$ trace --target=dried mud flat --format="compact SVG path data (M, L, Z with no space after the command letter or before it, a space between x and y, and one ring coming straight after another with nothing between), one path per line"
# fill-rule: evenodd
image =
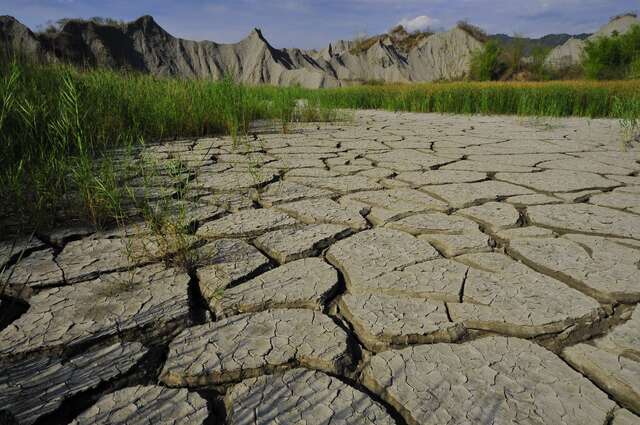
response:
M260 134L238 150L229 139L215 138L150 145L140 155L161 161L177 157L190 167L187 186L199 267L189 274L152 260L132 265L123 251L128 242L118 231L96 232L82 228L63 229L20 244L26 255L4 259L13 273L0 307L0 423L28 424L274 424L640 424L640 194L640 149L621 150L618 124L614 121L570 119L548 121L500 117L467 117L359 111L354 123L309 126L289 134ZM172 196L172 191L160 177L153 196ZM7 243L0 250L8 258Z

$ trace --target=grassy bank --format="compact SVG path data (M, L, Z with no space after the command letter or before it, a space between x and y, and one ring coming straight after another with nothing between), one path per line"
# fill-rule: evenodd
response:
M362 86L317 91L298 89L293 96L313 99L325 106L341 108L366 109L380 109L396 111L472 114L495 114L564 117L572 116L596 118L622 118L626 113L640 115L640 80L608 82L582 81L554 82L461 82L411 85L407 84Z
M253 120L262 119L272 120L283 131L287 131L292 121L315 121L336 119L335 111L323 109L312 104L298 109L292 91L250 88L226 80L219 82L167 79L131 73L124 74L105 70L80 71L68 66L44 66L6 62L0 65L0 193L3 201L0 207L0 216L15 218L29 226L47 226L56 214L96 221L104 214L120 182L109 156L114 147L134 148L144 142L176 137L189 138L210 135L230 134L236 139L242 138ZM79 197L70 197L69 193L79 193Z
M323 90L309 90L300 88L246 87L229 80L218 82L170 79L104 70L81 71L67 66L40 66L5 62L0 65L0 173L1 217L19 219L29 232L34 227L49 225L54 216L79 217L96 221L109 214L109 204L115 201L117 188L123 183L109 156L113 148L134 148L144 142L176 137L187 138L230 133L236 140L242 139L252 121L258 119L272 120L281 131L288 131L291 123L297 121L329 121L337 119L336 109L382 109L398 111L482 114L511 114L541 116L574 116L624 118L632 132L636 130L640 113L640 82L468 83L363 86ZM308 107L296 108L296 99L308 99Z

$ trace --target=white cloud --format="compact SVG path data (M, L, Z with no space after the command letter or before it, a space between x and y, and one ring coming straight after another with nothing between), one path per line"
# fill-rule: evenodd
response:
M403 19L398 23L401 25L409 32L418 31L423 31L436 25L439 23L439 20L425 15L421 15L416 17L412 19Z

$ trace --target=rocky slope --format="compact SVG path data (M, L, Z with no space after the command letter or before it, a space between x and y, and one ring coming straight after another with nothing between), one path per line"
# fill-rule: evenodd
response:
M381 37L365 49L354 50L355 42L339 41L322 50L279 49L272 47L259 30L255 29L249 36L235 44L221 44L209 41L198 42L174 37L163 29L149 15L123 25L103 24L91 21L69 20L56 32L35 34L11 16L2 16L0 20L0 47L45 61L61 61L93 66L132 69L157 75L217 79L228 74L240 81L250 84L299 85L307 87L335 87L368 80L381 80L387 82L411 82L461 78L467 73L472 52L483 44L459 27L446 32L417 38L416 43L408 48L395 37Z
M41 57L44 53L41 44L32 31L10 16L0 16L0 51L9 51L23 54L30 57Z
M547 64L553 68L560 69L577 65L581 63L586 41L582 39L572 37L563 44L553 49L548 56L546 60ZM622 34L626 32L634 25L640 25L640 19L634 14L627 14L612 18L609 23L604 26L597 32L585 40L594 40L600 37L605 37L610 36L615 33Z

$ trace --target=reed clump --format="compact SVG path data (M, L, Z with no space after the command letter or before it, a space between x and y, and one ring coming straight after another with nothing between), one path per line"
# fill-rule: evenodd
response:
M16 226L29 228L46 226L57 217L80 217L97 224L110 218L110 212L121 197L121 172L114 166L123 150L134 149L146 141L214 135L231 135L236 143L246 135L252 122L256 120L272 120L284 132L290 131L294 121L336 119L338 115L319 110L311 111L309 104L300 112L296 105L296 90L246 87L226 77L221 81L189 80L156 77L137 73L125 73L101 69L83 70L69 66L34 64L22 61L0 63L0 194L3 200L0 215ZM6 220L0 226L6 227Z

